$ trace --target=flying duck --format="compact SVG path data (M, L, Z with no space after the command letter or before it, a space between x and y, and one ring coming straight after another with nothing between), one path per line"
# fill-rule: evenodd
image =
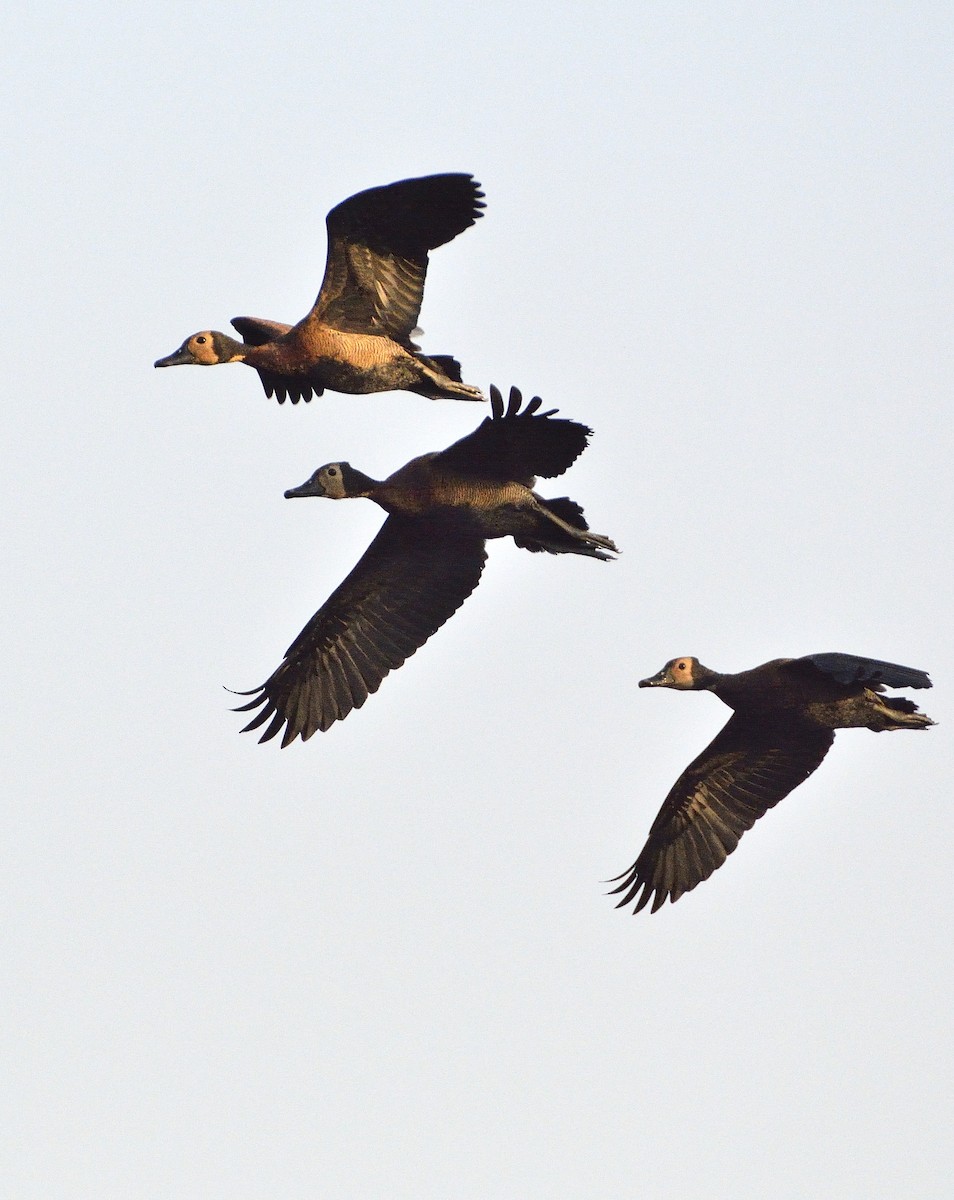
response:
M428 252L452 240L481 217L484 206L479 184L470 175L457 173L410 179L360 192L334 207L327 216L328 248L324 279L312 310L294 326L261 318L237 317L231 322L243 341L211 329L193 334L175 352L155 362L155 367L243 362L257 369L267 396L275 395L279 403L306 401L328 389L353 395L401 389L432 398L483 400L480 389L462 382L459 364L450 356L424 356L411 338L418 321L428 263Z
M710 670L690 655L673 659L657 674L639 682L639 686L712 691L735 712L718 736L686 769L673 786L652 825L644 849L610 894L623 894L617 908L635 902L634 914L652 900L653 913L669 898L673 903L708 877L732 854L744 832L818 768L832 744L836 729L864 727L875 731L926 728L934 723L909 699L882 695L886 687L930 688L931 682L926 672L882 661L840 653L821 653L794 659L777 659L737 674L723 674Z
M506 409L499 391L491 386L491 415L472 432L443 451L417 457L383 481L376 481L344 462L323 465L301 486L285 491L285 497L370 498L388 513L383 526L353 570L315 614L289 648L282 663L261 687L240 694L254 697L235 711L259 710L242 732L267 724L259 740L265 742L283 731L282 746L324 730L362 705L390 671L400 666L456 611L477 585L486 560L485 540L511 535L518 546L533 552L572 553L605 560L618 550L609 538L589 532L581 507L569 498L545 499L532 490L537 476L554 477L565 472L585 448L592 430L574 420L554 419L555 409L541 412L541 398L533 397L521 411L522 393L512 387Z

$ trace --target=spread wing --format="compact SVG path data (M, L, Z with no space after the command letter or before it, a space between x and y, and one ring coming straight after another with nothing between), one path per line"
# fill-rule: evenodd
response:
M232 319L231 324L241 336L245 344L258 346L279 339L290 331L294 327L284 323L261 318L245 317L237 317Z
M261 687L245 694L255 697L235 711L260 710L242 731L253 730L269 722L259 741L272 739L284 728L282 747L300 736L304 741L362 706L369 694L375 692L388 672L401 666L459 607L478 584L486 556L482 537L466 526L435 518L409 518L390 515L357 565L304 628L286 653L284 661Z
M551 478L563 474L587 446L592 430L578 422L562 418L552 419L556 409L540 412L542 400L534 396L521 411L522 393L512 386L506 408L499 390L492 384L490 391L492 415L484 420L475 430L437 455L440 466L462 475L503 482L521 482L531 487L536 476Z
M270 397L274 395L280 405L288 398L294 406L301 400L309 402L313 395L320 397L324 392L324 388L317 378L307 375L286 375L279 372L256 366L255 368L260 377L266 396Z
M639 912L651 899L654 912L668 899L672 902L710 876L734 850L745 831L819 767L834 739L833 731L800 722L756 723L735 713L713 742L692 762L675 783L651 827L646 844L631 869L616 878L622 881L610 894L623 893L618 908L636 901L634 912Z
M327 217L328 259L320 291L310 317L344 332L386 334L409 349L414 348L409 338L418 321L428 263L428 252L450 241L480 218L483 207L481 187L469 174L444 174L406 180L361 192L333 208Z
M301 399L308 403L314 394L320 397L325 390L319 378L310 376L306 373L290 375L256 366L266 395L270 397L274 396L280 405L290 398L292 404L297 404ZM231 323L241 336L246 345L259 346L279 339L292 330L293 326L268 319L247 317L237 317L232 319Z
M930 688L932 684L928 674L923 671L883 661L835 652L808 655L785 664L785 670L794 671L814 668L838 682L846 685L861 683L876 691L883 690L884 686L919 688Z

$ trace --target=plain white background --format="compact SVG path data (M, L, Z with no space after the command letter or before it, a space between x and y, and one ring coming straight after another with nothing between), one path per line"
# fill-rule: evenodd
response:
M209 4L39 5L8 18L6 96L4 602L3 1013L5 1191L20 1198L573 1197L945 1197L951 1179L951 565L950 405L952 294L951 12L948 5L824 4L488 4L479 5ZM625 552L616 564L533 556L494 542L481 587L447 626L341 726L283 751L243 735L226 690L260 684L305 622L362 553L382 519L372 504L285 503L281 493L335 458L379 476L468 432L485 414L476 406L396 394L277 407L249 369L153 371L187 334L248 314L295 321L309 308L322 277L327 209L364 187L441 170L473 171L487 189L486 218L433 257L421 321L426 351L456 354L470 383L519 386L595 429L588 453L544 494L573 496ZM931 670L937 688L916 698L941 724L924 734L841 733L823 768L755 828L711 881L656 915L616 912L602 882L631 863L671 782L729 715L714 697L637 691L636 681L680 653L730 672L779 656L833 650L867 654Z

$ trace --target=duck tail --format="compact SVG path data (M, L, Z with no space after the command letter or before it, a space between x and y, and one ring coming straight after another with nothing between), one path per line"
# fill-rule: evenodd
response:
M462 383L462 370L458 361L450 355L432 355L426 356L418 355L419 358L451 380L458 383Z
M407 389L432 399L442 398L475 401L482 401L486 398L478 387L463 383L460 364L455 358L446 355L426 356L415 352L414 357L422 374L417 382L407 385Z
M907 698L881 695L871 696L876 715L869 727L876 731L903 729L924 729L936 724L933 720L920 711L915 703Z
M611 539L602 535L590 533L582 508L579 504L567 497L546 500L536 495L538 513L542 518L533 534L513 537L517 546L532 552L567 553L581 554L603 560L611 560L618 549Z
M559 517L574 528L583 531L589 531L589 525L585 518L582 506L568 497L560 497L553 499L548 499L542 502L544 507L551 513Z

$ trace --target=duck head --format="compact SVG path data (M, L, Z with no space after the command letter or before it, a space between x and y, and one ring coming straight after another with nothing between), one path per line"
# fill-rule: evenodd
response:
M285 498L313 497L323 497L336 499L368 496L375 485L376 481L351 467L347 462L328 463L315 471L309 479L297 487L286 490L284 494Z
M246 347L221 332L206 330L194 334L187 338L178 349L171 354L154 362L156 368L180 365L211 365L242 360L245 356Z
M681 690L691 690L704 687L707 679L714 674L701 664L698 659L692 656L682 656L671 660L656 674L639 681L638 687L666 687Z

